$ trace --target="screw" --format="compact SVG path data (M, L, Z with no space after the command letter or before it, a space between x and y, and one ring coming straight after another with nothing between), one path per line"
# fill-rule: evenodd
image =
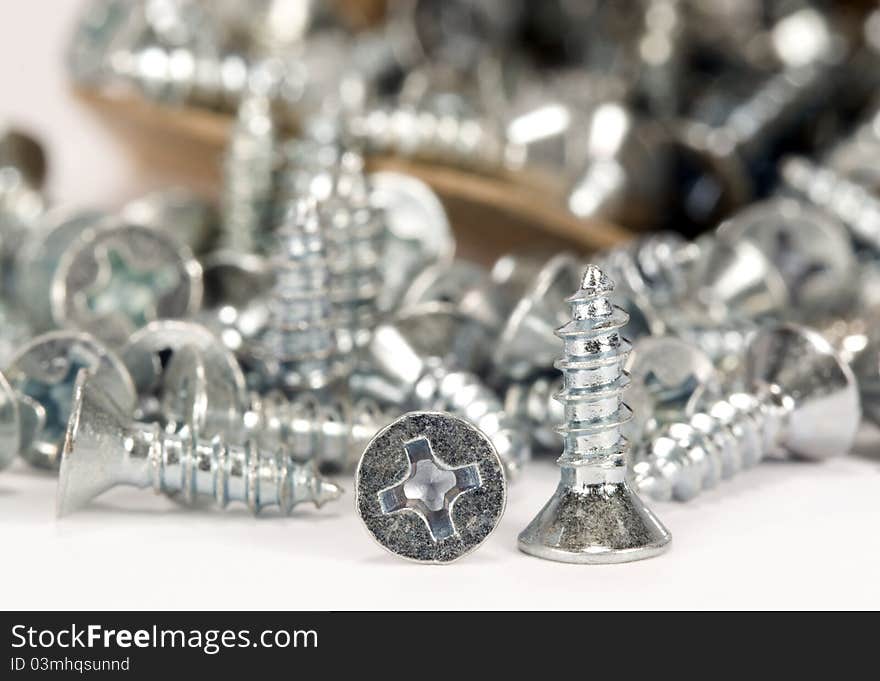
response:
M411 412L402 416L376 434L363 453L356 472L357 510L367 529L377 542L392 553L415 561L442 564L458 559L483 543L499 522L506 504L506 481L502 465L490 439L472 424L449 414L430 412Z
M81 370L86 370L121 409L133 409L136 401L135 390L130 377L120 359L100 342L86 333L64 330L46 333L33 339L17 351L3 372L17 403L18 420L20 424L19 445L15 450L31 465L52 470L58 467L64 435L70 413L76 377Z
M41 191L46 172L46 159L41 145L35 138L17 129L6 128L0 123L0 264L3 268L3 286L8 290L12 282L8 281L15 255L28 233L35 225L46 208L46 200Z
M219 217L215 205L204 198L183 187L173 187L153 192L127 203L121 210L119 215L124 222L172 232L195 254L200 256L210 252L217 241L219 225Z
M223 163L222 225L223 233L223 246L235 252L253 253L260 249L268 230L274 193L274 177L277 137L277 132L268 98L261 95L250 95L243 100L239 107L235 124L231 132Z
M437 264L449 264L453 259L456 243L446 212L439 198L429 186L415 177L389 171L380 171L369 174L370 200L385 216L385 247L381 262L384 280L377 302L380 311L387 312L397 308L408 286L424 269Z
M51 293L53 318L59 326L74 326L90 332L111 345L121 346L133 331L156 318L187 316L197 311L201 303L202 291L201 267L189 250L168 233L139 225L111 221L96 228L82 232L67 253L62 257L54 274Z
M275 283L268 295L268 318L265 330L249 349L248 361L254 363L265 384L288 393L303 389L322 389L342 378L350 371L350 360L340 354L336 334L340 324L334 314L329 296L330 273L327 262L324 239L314 199L296 201L288 207L287 213L276 233L278 243L277 254L271 258L276 275Z
M161 373L161 413L173 423L183 423L197 407L200 432L218 433L237 442L251 439L267 451L283 446L297 463L313 461L320 466L340 470L351 470L371 438L390 420L374 402L364 399L353 402L343 395L325 396L307 393L290 400L277 392L262 396L244 393L244 380L233 358L218 341L208 344L185 344L175 348ZM139 357L136 349L145 350L150 341L142 337L135 346L130 346L129 358ZM194 336L203 337L206 331L191 323L180 323L189 327Z
M472 422L490 438L510 477L514 477L532 454L527 435L505 411L499 398L469 367L479 365L487 345L485 337L473 322L445 307L434 307L413 312L395 324L385 323L377 327L370 342L364 349L365 369L352 376L352 386L356 393L365 395L383 404L393 405L406 409L449 411Z
M846 226L854 240L876 252L880 252L880 199L869 188L826 165L818 165L803 157L793 157L782 162L780 174L788 188L815 206L822 209Z
M280 192L282 197L311 196L317 200L317 208L325 240L330 277L328 287L334 311L341 324L339 340L345 350L365 344L378 318L377 299L382 288L383 276L381 268L385 237L384 215L371 203L368 181L363 171L365 160L351 149L344 149L337 141L326 143L309 140L297 140L286 146L287 163Z
M199 497L211 497L222 508L232 501L243 501L255 513L272 506L278 506L281 513L290 514L296 505L309 501L319 507L339 497L343 491L336 485L320 477L311 466L296 463L283 451L269 455L251 441L241 445L231 445L217 435L209 440L203 438L194 423L189 423L176 433L164 432L158 424L132 423L129 417L99 385L82 373L77 378L74 394L74 402L62 452L57 501L58 516L66 515L115 485L130 485L142 488L151 487L158 493L179 494L185 503L192 504Z
M575 563L609 563L636 560L655 556L665 550L672 537L626 482L626 462L627 442L619 430L632 414L619 398L629 380L623 366L629 351L629 343L618 334L627 321L627 314L609 300L614 285L596 265L589 265L584 272L580 287L568 300L571 306L571 320L557 331L565 346L565 355L556 365L564 374L564 389L556 396L565 408L565 423L560 429L564 437L564 451L558 462L562 470L559 486L551 499L519 536L519 548L526 553L550 560Z
M825 339L812 330L794 325L782 325L760 331L751 343L746 360L747 392L734 393L692 416L689 420L666 425L648 445L633 468L634 480L640 490L656 499L688 500L715 483L757 463L766 455L781 452L800 459L819 460L845 453L853 443L860 419L860 404L854 376Z

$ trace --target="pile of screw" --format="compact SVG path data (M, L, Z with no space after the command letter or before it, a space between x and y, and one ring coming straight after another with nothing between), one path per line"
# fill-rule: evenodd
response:
M188 0L99 0L88 7L71 45L70 64L76 82L103 90L124 88L168 106L203 107L235 113L218 205L180 188L149 195L114 212L53 207L41 188L46 165L38 142L13 129L0 137L0 211L4 330L0 384L0 464L19 455L33 465L59 469L58 512L65 515L114 485L150 487L187 504L203 497L289 513L302 501L321 506L344 493L326 474L356 471L356 507L370 533L391 552L419 561L448 563L483 543L502 517L510 483L523 474L533 453L561 453L559 488L518 539L522 551L551 560L580 563L633 561L663 552L671 536L640 498L685 501L768 456L817 460L848 452L864 415L880 423L880 200L875 163L880 146L880 114L870 106L878 16L856 17L806 2L709 3L681 0L641 0L625 11L615 3L393 2L383 23L357 31L320 3L262 0L243 12L239 3L199 3ZM401 173L367 171L367 159L379 152L484 172L526 171L561 181L573 214L610 218L632 228L668 228L597 254L504 255L489 269L455 256L455 242L443 205L427 184Z

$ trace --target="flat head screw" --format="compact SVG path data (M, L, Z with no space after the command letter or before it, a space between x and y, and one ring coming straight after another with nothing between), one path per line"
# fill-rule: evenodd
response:
M434 412L411 412L402 416L376 434L365 450L357 468L356 481L358 512L368 531L379 544L396 555L418 562L444 564L453 561L474 550L488 538L500 520L506 505L507 486L502 465L489 438L472 424L450 414Z
M254 363L267 389L276 388L289 394L302 390L326 388L348 374L351 367L350 359L340 353L337 336L340 321L334 313L329 290L330 273L326 256L325 243L314 198L294 201L289 207L283 222L277 231L277 251L271 262L275 272L275 282L267 297L269 313L265 331L252 344L249 360Z
M767 456L783 454L792 458L817 461L844 454L853 444L861 417L858 389L854 375L826 340L815 331L795 325L781 325L760 331L751 342L745 361L746 390L728 395L723 399L709 402L689 419L665 425L637 454L632 477L640 490L656 499L689 500L715 484L719 478L729 478L740 470L754 466Z
M232 501L245 502L254 514L265 508L277 506L282 514L290 514L298 504L308 502L320 507L342 495L341 487L319 476L312 465L295 463L284 451L264 452L252 440L240 445L229 444L220 436L207 438L199 431L200 425L194 417L176 433L164 431L158 424L133 423L100 386L81 372L76 381L73 407L62 452L57 501L58 516L66 515L115 485L129 485L141 488L151 487L158 493L171 494L190 505L201 498L211 498L222 508ZM185 394L180 399L198 405L195 394ZM190 383L190 389L198 389L198 383Z
M545 507L519 536L519 548L526 553L550 560L573 563L609 563L631 561L655 556L664 551L670 542L670 534L626 482L626 455L628 444L620 428L632 416L620 398L629 378L623 368L630 345L618 332L627 322L627 314L609 301L614 285L596 265L589 265L584 272L579 290L568 299L571 306L571 320L557 332L564 343L564 356L555 365L564 373L564 387L557 397L564 407L565 422L560 429L564 439L563 452L558 462L562 470L559 486Z
M122 361L102 343L86 333L68 330L61 330L40 335L28 342L14 354L4 372L17 403L17 413L20 420L19 443L20 454L28 463L38 468L55 469L59 466L65 431L72 408L76 378L82 371L90 374L95 385L99 385L121 409L131 410L135 407L136 397L134 385ZM0 416L9 412L0 410Z

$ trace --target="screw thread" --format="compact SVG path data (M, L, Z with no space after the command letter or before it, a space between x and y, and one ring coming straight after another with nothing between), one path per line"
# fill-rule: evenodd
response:
M264 396L253 395L249 409L244 418L247 429L264 448L283 445L297 462L314 461L319 465L347 471L355 465L366 446L379 429L392 420L373 400L361 399L353 403L342 398L325 402L309 394L290 400L277 392Z
M494 391L487 386L479 377L469 372L451 370L437 363L423 375L414 391L415 395L425 395L419 408L448 411L469 421L478 427L492 442L509 476L517 475L531 456L531 448L528 437L511 416L505 412L503 404Z
M802 157L790 158L783 163L781 171L782 178L789 188L842 222L849 230L854 239L876 250L880 250L880 200L867 188L827 166L820 166Z
M632 470L633 479L639 490L657 500L675 499L686 501L744 469L754 466L775 449L785 433L788 401L771 394L733 393L693 416L689 420L665 425L637 454Z
M330 271L329 286L330 297L341 325L349 331L353 345L364 345L379 319L378 299L383 283L381 263L385 232L380 212L370 204L368 182L364 172L364 161L362 156L337 144L323 144L310 141L297 141L286 148L287 166L284 175L282 193L291 196L311 195L317 199L326 245L328 266Z
M276 232L276 254L272 260L276 280L267 297L268 318L258 351L261 368L268 383L284 389L317 388L325 386L341 375L344 365L338 351L336 336L338 321L334 315L328 292L329 272L325 255L325 243L319 223L314 200L298 200L288 207L287 215Z
M517 422L528 423L533 438L542 448L553 449L558 447L560 436L557 430L564 417L562 405L553 396L563 388L563 377L538 376L530 380L512 383L506 390L504 404L505 412Z
M233 445L216 436L206 443L187 427L176 433L165 432L156 424L134 424L129 430L130 458L147 461L150 470L152 486L157 493L180 494L188 505L200 498L211 497L221 508L233 501L243 501L254 514L276 505L282 514L290 514L296 505L307 502L320 506L339 497L342 489L318 475L314 466L296 462L282 450L269 456L251 440L242 445Z
M819 61L786 69L770 77L748 98L729 112L722 127L734 149L744 158L749 158L768 147L770 139L786 126L791 118L802 116L804 112L814 101L818 101L825 92L828 81L829 63Z
M253 252L257 250L261 239L265 234L273 200L273 174L275 149L277 137L268 99L260 96L250 96L244 100L239 108L235 126L232 132L223 163L224 188L222 202L222 225L224 246L239 252Z
M497 169L504 165L506 149L504 136L496 122L478 114L459 111L437 111L428 102L415 105L403 104L376 107L352 117L349 126L352 136L371 153L387 153L468 168Z
M631 347L618 331L628 322L628 315L620 308L611 303L610 297L614 287L611 281L599 267L590 264L585 270L579 290L567 300L571 307L571 321L556 331L564 343L564 356L554 364L563 373L563 389L555 395L564 409L564 421L558 430L564 437L564 450L558 462L564 467L583 467L623 466L628 443L621 433L621 426L632 417L630 410L621 400L621 395L630 380L623 366Z

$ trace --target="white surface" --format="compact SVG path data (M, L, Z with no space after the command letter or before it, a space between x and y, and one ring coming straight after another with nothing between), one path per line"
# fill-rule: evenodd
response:
M546 562L518 553L515 537L554 490L557 471L548 461L535 464L511 490L507 512L496 532L479 551L448 567L418 566L392 557L372 542L354 513L352 495L320 512L306 511L294 518L253 518L241 507L224 512L187 511L148 491L118 488L86 510L61 521L54 520L54 479L19 466L0 473L0 535L3 541L0 607L26 609L80 608L277 609L426 608L771 608L880 607L880 459L849 456L822 465L765 463L687 505L659 504L654 508L675 536L668 554L645 562L614 566L572 566ZM133 160L91 112L69 98L60 65L63 46L78 2L33 1L0 5L0 119L14 118L43 137L51 159L51 194L59 200L112 206L163 181Z

